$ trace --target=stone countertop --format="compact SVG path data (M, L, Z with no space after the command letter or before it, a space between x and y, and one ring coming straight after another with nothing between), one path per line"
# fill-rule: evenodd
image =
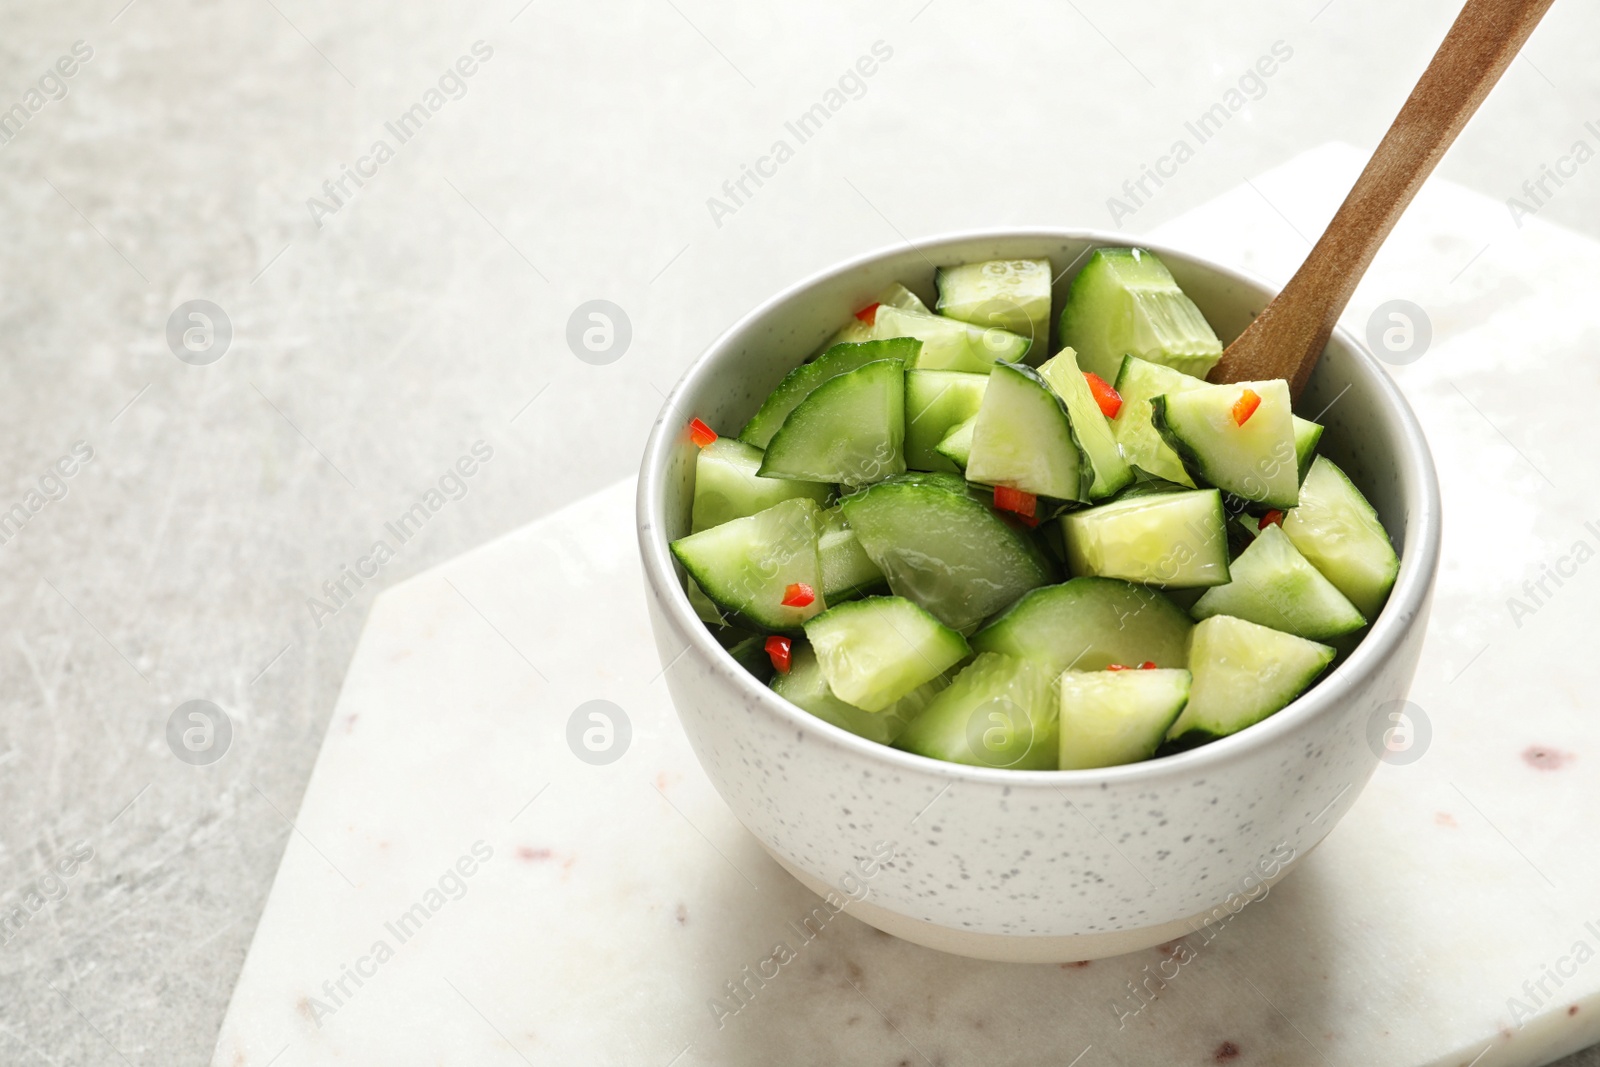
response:
M1204 4L1169 11L1023 2L981 17L959 0L906 0L867 14L844 2L766 8L686 0L564 8L520 1L442 5L72 1L2 7L0 109L23 108L0 133L0 201L9 224L0 258L0 314L11 357L0 362L0 414L11 431L0 469L0 511L21 506L4 534L0 605L9 624L0 652L0 884L11 907L38 884L54 896L0 946L0 1062L190 1064L208 1057L372 595L383 587L628 474L664 391L707 340L770 291L846 255L911 236L976 225L1038 222L1143 231L1330 137L1373 145L1453 15L1452 3ZM1578 5L1558 7L1440 171L1499 200L1516 194L1545 218L1600 237L1600 186L1581 168L1562 185L1521 191L1586 137L1600 78L1582 51L1600 17ZM186 764L168 747L168 719L190 699L226 708L234 736L215 763ZM577 359L566 341L574 310L594 298L620 305L632 324L629 347L607 365ZM1292 52L1201 145L1186 125L1228 96L1279 40ZM191 300L216 304L210 348L201 332L176 359L168 321ZM1440 276L1495 262L1508 242L1438 256ZM841 104L804 144L785 127L833 92ZM1127 192L1181 140L1197 142L1168 179ZM975 160L924 166L932 136L944 131ZM867 77L845 77L879 40L893 53ZM479 440L493 453L468 476L450 474ZM730 195L748 163L774 175Z

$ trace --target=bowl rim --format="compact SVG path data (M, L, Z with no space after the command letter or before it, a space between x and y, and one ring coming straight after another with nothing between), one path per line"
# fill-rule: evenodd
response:
M805 732L818 741L894 770L986 785L1072 787L1121 785L1205 773L1250 755L1332 711L1374 677L1408 628L1420 620L1436 574L1441 538L1441 502L1436 470L1422 428L1400 389L1359 337L1337 324L1333 333L1354 353L1360 372L1372 379L1387 417L1396 424L1403 447L1401 497L1408 524L1396 583L1371 630L1335 670L1286 707L1235 734L1162 758L1098 769L1022 770L973 766L934 759L867 740L808 713L780 697L738 664L695 614L678 579L664 534L664 474L681 422L671 417L714 355L752 323L816 286L906 251L937 254L938 246L997 239L1085 240L1092 247L1139 247L1189 260L1230 281L1262 291L1269 299L1282 289L1260 277L1176 245L1116 231L1043 226L982 228L952 231L878 247L810 274L760 303L723 331L691 362L664 401L645 446L637 485L637 531L646 581L676 628L687 635L688 646L730 675L751 708Z

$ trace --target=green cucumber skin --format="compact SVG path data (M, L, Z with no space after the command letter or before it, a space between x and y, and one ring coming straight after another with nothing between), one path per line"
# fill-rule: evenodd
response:
M1114 663L1131 665L1153 660L1161 668L1187 667L1188 643L1194 623L1160 591L1118 579L1086 576L1030 590L970 639L973 651L1001 653L1034 661L1055 674L1067 669L1100 670ZM1089 632L1067 636L1066 632L1079 627Z
M1111 497L1133 481L1133 472L1123 457L1110 423L1105 417L1091 391L1072 348L1063 349L1039 368L1039 375L1063 403L1068 413L1072 438L1080 453L1080 470L1089 472L1089 484L1080 489L1080 500L1097 501Z
M891 590L921 605L953 629L966 634L1028 590L1051 581L1056 571L1031 537L1004 521L989 505L976 498L961 479L954 475L907 473L849 495L840 502L843 512L871 559L886 574Z
M741 430L738 440L765 450L791 412L819 387L835 377L881 359L898 359L908 366L916 357L923 343L913 338L891 338L860 341L844 341L833 344L812 360L795 368L767 395L760 408Z
M790 412L764 454L759 476L841 484L858 487L904 471L904 364L898 359L877 360L825 381ZM847 409L861 397L872 398L876 392L885 403L881 439L871 441L870 454L850 454L850 440L826 429L829 423L842 421L838 411Z
M1158 396L1151 399L1151 409L1152 423L1165 442L1179 457L1189 475L1199 484L1216 486L1227 478L1221 478L1208 468L1206 462L1168 425L1165 396ZM1298 498L1289 500L1249 500L1253 504L1260 504L1270 508L1286 509L1294 507ZM1273 455L1272 462L1293 464L1298 472L1298 459L1291 444L1286 455Z

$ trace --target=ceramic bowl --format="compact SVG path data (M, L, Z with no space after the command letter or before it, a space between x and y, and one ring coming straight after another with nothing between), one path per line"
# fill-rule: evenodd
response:
M638 487L638 533L655 638L677 712L703 768L732 811L778 862L809 887L888 933L937 949L985 959L1037 962L1091 959L1158 945L1239 910L1316 846L1354 803L1379 761L1384 724L1410 686L1424 635L1441 540L1437 478L1424 437L1409 406L1380 365L1348 331L1336 331L1297 408L1326 425L1320 449L1346 471L1371 500L1401 554L1399 577L1388 602L1358 647L1300 699L1261 723L1204 747L1153 761L1094 771L1018 771L947 764L869 742L815 718L780 698L736 664L693 613L667 542L688 532L696 448L685 435L690 416L735 433L773 387L887 284L901 281L932 305L934 266L1001 258L1049 258L1057 272L1055 308L1089 248L1137 243L1158 253L1225 342L1238 334L1276 291L1260 280L1189 253L1120 234L1046 229L963 233L877 251L820 273L767 301L730 328L694 362L666 402L645 451Z

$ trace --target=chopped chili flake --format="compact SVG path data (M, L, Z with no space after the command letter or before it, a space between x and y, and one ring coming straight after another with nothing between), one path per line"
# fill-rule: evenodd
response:
M1265 513L1260 521L1259 526L1263 528L1269 525L1277 525L1281 528L1285 514L1283 510L1273 509Z
M775 669L782 674L789 674L791 667L791 656L792 642L790 638L776 635L767 637L764 647Z
M718 434L697 417L690 420L689 433L691 441L701 449L718 440Z
M1088 383L1092 394L1104 416L1109 420L1116 417L1123 403L1121 396L1109 383L1093 372L1084 372L1084 376Z
M1253 389L1245 388L1232 408L1232 415L1236 425L1242 426L1255 413L1261 402L1261 397Z
M1148 670L1157 669L1157 664L1153 661L1146 661L1141 664L1139 669L1144 670Z
M1036 525L1037 498L1034 494L1003 486L997 486L994 490L994 505L997 509L1017 515L1031 526Z
M1111 664L1106 667L1106 671L1123 671L1133 669L1125 665L1119 664Z
M781 602L784 606L793 607L807 607L816 600L814 589L806 583L791 583L786 587L785 594Z
M877 309L882 305L877 301L855 312L855 317L862 322L869 326L875 325L875 318Z

